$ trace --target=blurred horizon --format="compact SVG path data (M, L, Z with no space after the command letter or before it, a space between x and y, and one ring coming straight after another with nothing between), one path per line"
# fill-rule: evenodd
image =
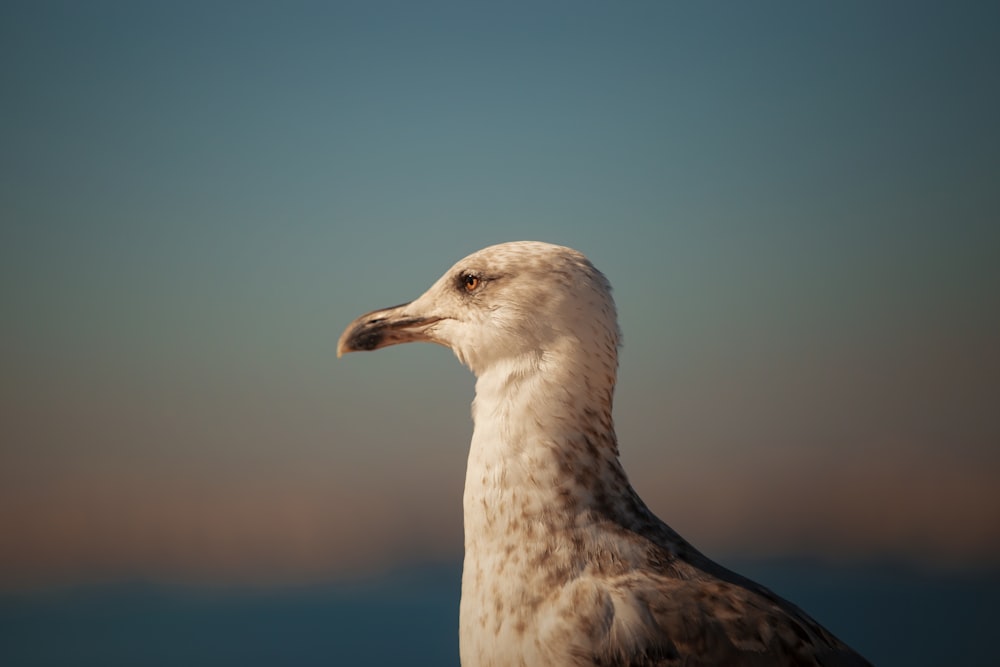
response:
M1000 566L1000 316L1000 108L998 7L990 3L730 3L224 2L4 2L0 8L0 82L5 93L0 171L0 592L116 581L153 581L182 585L291 586L372 576L417 563L461 560L463 487L474 379L444 348L407 345L335 360L341 328L362 312L415 298L455 261L484 246L517 238L550 241L582 250L612 282L624 338L614 413L624 466L639 494L660 517L715 560L806 558L834 564L899 563L928 571L993 572Z
M277 588L238 588L144 584L132 582L18 594L0 593L0 655L6 664L63 665L143 664L148 665L319 665L331 662L374 665L458 665L457 631L461 564L455 563L398 568L375 577L336 584ZM835 567L794 560L736 562L734 567L794 602L876 665L984 667L993 663L992 630L999 615L990 602L1000 590L1000 573L924 573L896 565ZM946 637L941 641L917 642L914 637Z

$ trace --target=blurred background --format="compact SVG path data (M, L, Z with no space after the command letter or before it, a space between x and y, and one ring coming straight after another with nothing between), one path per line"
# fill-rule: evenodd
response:
M336 339L357 314L414 298L463 255L497 242L533 238L585 252L613 283L624 337L615 414L625 468L650 507L701 549L791 598L880 665L992 664L991 638L1000 616L988 600L1000 592L1000 94L997 3L389 2L4 2L0 6L0 655L3 665L224 664L457 664L457 615L462 539L461 504L474 378L443 347L410 345L335 360Z

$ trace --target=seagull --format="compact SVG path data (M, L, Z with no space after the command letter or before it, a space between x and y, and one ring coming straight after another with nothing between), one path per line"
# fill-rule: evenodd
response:
M611 414L620 334L609 282L583 254L567 247L523 240L491 246L460 260L415 301L363 315L348 325L338 342L337 356L420 340L447 346L476 376L472 437L463 497L465 546L460 607L460 656L463 667L662 667L679 665L862 666L871 664L794 605L759 584L711 561L651 512L631 486L621 463Z

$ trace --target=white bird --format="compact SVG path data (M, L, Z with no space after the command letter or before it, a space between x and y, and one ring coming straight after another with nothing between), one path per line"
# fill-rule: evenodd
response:
M582 254L569 248L537 242L515 242L488 247L461 260L415 301L362 315L348 326L338 342L338 354L422 340L448 346L477 377L473 414L474 423L464 494L465 552L460 609L460 657L464 667L550 667L706 665L870 665L800 609L760 585L709 560L651 512L633 490L620 463L611 414L620 334L609 282Z

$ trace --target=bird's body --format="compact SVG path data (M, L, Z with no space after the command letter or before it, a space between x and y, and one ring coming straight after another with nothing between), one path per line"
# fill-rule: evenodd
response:
M615 308L606 279L577 251L542 243L520 242L489 247L459 262L415 302L363 315L349 326L339 342L338 354L420 339L447 345L477 375L474 422L464 495L465 549L460 616L460 653L464 667L735 665L869 665L866 661L796 607L761 586L710 561L654 515L635 494L620 464L611 413L619 337Z

